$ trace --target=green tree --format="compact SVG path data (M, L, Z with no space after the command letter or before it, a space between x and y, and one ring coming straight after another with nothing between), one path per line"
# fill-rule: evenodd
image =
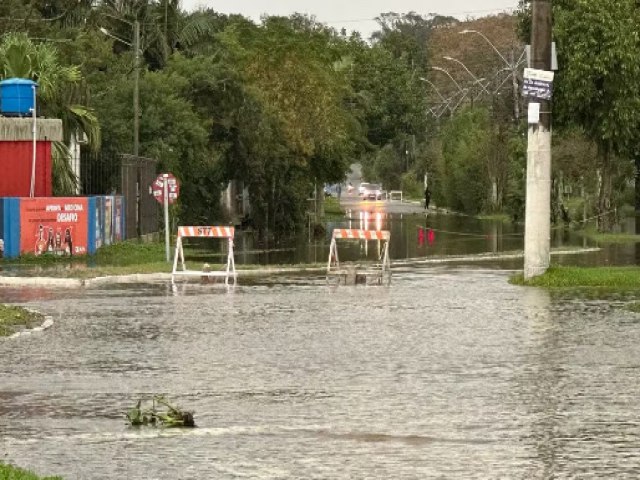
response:
M90 147L95 149L99 147L101 139L100 127L94 112L83 103L85 91L82 82L82 76L77 66L65 66L59 61L57 49L49 43L37 44L30 40L27 35L20 33L4 35L0 41L0 78L30 78L38 83L40 108L47 117L62 119L64 132L65 144L69 144L72 135L83 134L87 137ZM54 150L54 184L56 194L70 194L75 192L76 181L70 168L68 151L58 144Z
M605 231L610 229L615 219L612 215L615 177L618 159L628 159L635 149L637 129L640 124L640 58L636 53L640 47L639 12L636 0L622 0L615 2L603 0L563 0L554 3L555 28L554 33L558 46L558 60L561 68L557 75L554 105L554 115L561 125L580 127L597 146L598 158L595 168L600 172L600 185L598 198L599 228Z
M442 162L438 169L438 176L441 180L440 185L444 190L438 194L445 200L445 204L455 210L470 214L476 214L482 212L487 205L488 193L491 185L488 174L487 163L490 150L491 128L489 115L486 109L477 108L463 110L453 117L443 130L442 137L443 153Z

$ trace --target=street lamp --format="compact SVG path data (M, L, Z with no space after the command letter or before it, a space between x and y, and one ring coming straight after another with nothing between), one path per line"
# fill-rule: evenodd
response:
M520 116L519 97L518 92L517 69L521 62L522 54L516 63L514 58L510 63L491 41L490 41L488 37L481 32L476 30L466 29L458 33L463 34L476 34L483 38L485 42L489 44L507 66L511 74L513 92L514 112L515 121L517 122Z
M443 56L443 59L455 62L462 66L465 71L474 79L475 83L479 83L481 87L488 95L489 93L485 86L482 84L480 79L469 70L463 62L455 58L448 56Z
M134 36L132 44L119 37L112 34L106 29L101 27L100 31L104 34L130 47L134 50L134 81L133 104L134 126L134 136L133 153L136 164L136 225L137 235L139 239L142 235L141 222L141 207L142 175L139 158L139 126L140 110L139 93L140 49L140 25L137 19L133 23L118 17L109 16L122 21L133 27Z
M439 112L434 112L432 107L430 110L432 114L438 118L443 114L445 110L450 109L451 98L447 99L443 96L433 82L423 77L419 77L420 80L424 82L429 84L436 93L441 100L442 110Z
M134 31L133 44L117 36L110 33L109 31L102 27L99 29L103 34L120 42L130 47L134 50L134 84L133 103L134 125L134 136L133 155L138 158L139 152L139 119L140 115L139 92L140 51L140 25L137 20L133 23L123 19L119 18L118 19L132 26Z
M456 86L460 92L464 92L464 90L448 71L443 68L436 66L431 66L431 69L445 73L452 81Z

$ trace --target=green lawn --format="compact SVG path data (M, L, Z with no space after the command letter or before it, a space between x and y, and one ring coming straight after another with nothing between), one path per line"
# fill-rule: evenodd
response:
M0 337L4 336L8 336L24 328L32 328L41 325L44 320L44 316L38 313L30 311L20 307L5 305L0 304ZM5 478L0 475L0 479Z
M579 287L617 288L628 289L640 289L640 267L551 267L546 273L525 282L522 274L512 277L511 282L518 285L535 286L550 288Z
M345 213L343 208L341 207L338 199L334 197L325 197L324 203L325 215L337 215L341 216Z
M0 479L5 480L62 480L62 477L41 477L34 474L28 471L8 465L0 463Z
M95 255L76 257L60 257L44 255L37 257L33 255L25 255L15 259L6 259L0 263L9 269L14 269L30 276L42 276L87 278L108 275L119 275L139 273L171 272L171 265L165 261L165 246L161 243L145 243L132 240L100 248Z

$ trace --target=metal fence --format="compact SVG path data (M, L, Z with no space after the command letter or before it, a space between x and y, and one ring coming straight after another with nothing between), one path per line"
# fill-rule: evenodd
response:
M157 161L154 159L126 154L113 154L101 153L95 154L83 152L81 164L80 186L82 195L95 195L118 194L123 195L125 199L126 219L126 238L133 238L158 232L159 228L159 211L158 204L148 190L157 175Z

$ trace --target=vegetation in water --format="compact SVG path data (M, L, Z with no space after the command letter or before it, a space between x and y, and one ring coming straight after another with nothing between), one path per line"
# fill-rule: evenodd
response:
M41 477L29 471L0 462L0 479L7 480L62 480L62 477Z
M636 302L627 306L627 309L633 312L640 313L640 302Z
M131 409L127 412L126 417L129 424L136 427L141 426L174 427L195 427L194 417L192 412L182 410L172 405L162 396L154 396L151 400L151 406L146 408L143 404L143 400L139 400L134 408Z
M5 305L0 304L0 337L4 336L8 336L20 330L27 328L32 328L41 325L44 320L44 316L39 313L31 311L21 307Z
M556 267L549 268L545 274L533 278L525 281L522 274L516 276L511 278L511 283L519 285L545 287L550 288L583 287L611 288L630 289L640 289L640 267Z

